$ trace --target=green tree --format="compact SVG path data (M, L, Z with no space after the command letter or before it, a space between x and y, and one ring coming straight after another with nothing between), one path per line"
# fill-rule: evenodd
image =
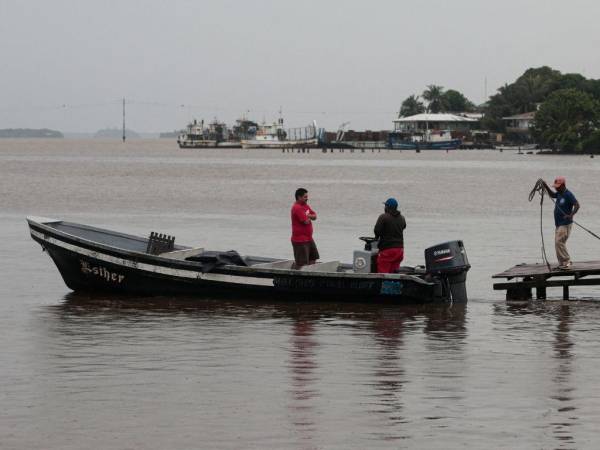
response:
M556 89L556 82L562 77L561 73L546 66L538 68L530 68L514 82L515 105L518 109L517 113L523 113L535 110L538 104L542 103L551 92Z
M470 101L460 92L452 89L450 89L442 94L442 102L444 106L444 111L455 112L470 112L475 109L475 105Z
M482 124L484 127L493 131L504 132L504 127L502 117L523 113L536 110L537 106L546 100L549 94L559 88L559 82L562 77L561 73L546 66L536 68L531 68L525 71L515 82L501 86L496 94L491 96L485 108L485 114Z
M562 89L552 93L537 111L534 123L533 132L539 143L565 151L572 152L581 149L581 143L587 140L600 124L600 103L590 95L575 89Z
M482 126L486 129L493 131L500 132L504 131L504 124L501 117L512 115L514 109L508 94L510 90L509 85L504 85L498 89L498 93L490 97L484 108L484 116L482 120Z
M568 89L575 89L588 92L588 80L583 76L579 74L564 74L557 79L556 79L552 86L553 90Z
M438 113L446 110L443 94L444 94L444 89L442 86L434 85L428 85L426 90L422 94L423 99L428 102L427 111L433 113Z
M581 142L581 150L592 153L600 153L600 130L596 130L591 133L590 136L585 139Z
M400 117L405 117L414 115L422 113L425 111L425 107L422 101L420 101L419 97L415 95L411 95L405 99L402 103L399 114Z
M590 93L595 99L600 101L600 79L594 80L589 79L591 80L587 80L586 85L586 92Z

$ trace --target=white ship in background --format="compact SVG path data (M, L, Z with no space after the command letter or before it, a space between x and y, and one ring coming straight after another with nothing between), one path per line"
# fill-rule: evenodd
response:
M210 136L209 129L204 127L204 121L197 122L197 120L195 120L188 125L186 131L178 136L177 142L180 148L214 148L217 144L217 140L216 136Z
M281 116L277 121L270 125L264 125L259 126L254 137L249 139L241 139L242 147L246 149L261 148L317 148L324 134L324 130L317 128L316 121L306 127L285 129L283 125L283 119Z
M199 122L195 120L187 126L187 130L179 135L177 141L180 148L241 148L241 140L253 138L259 126L254 122L243 118L237 120L232 129L228 128L226 124L216 119L205 127L203 120Z

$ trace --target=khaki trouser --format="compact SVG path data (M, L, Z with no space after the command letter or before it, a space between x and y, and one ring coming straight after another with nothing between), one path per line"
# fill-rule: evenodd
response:
M556 227L555 234L555 245L556 253L559 265L563 266L570 263L570 256L567 250L566 242L570 235L572 224L567 225L563 225Z

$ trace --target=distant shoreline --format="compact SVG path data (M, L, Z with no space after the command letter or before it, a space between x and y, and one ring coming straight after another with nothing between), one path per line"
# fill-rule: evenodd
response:
M96 139L122 139L122 131L110 129L100 130L96 132L63 132L56 130L49 129L17 128L8 128L6 129L0 129L0 139ZM162 133L140 133L130 130L126 130L126 139L158 139Z
M17 129L0 129L0 138L53 138L51 139L59 138L57 139L64 138L64 136L60 131L43 128L43 129L15 128Z
M540 150L536 152L536 154L541 155L558 155L556 156L563 155L584 156L588 156L588 155L593 157L595 155L600 154L600 151L597 150L593 151L589 151L573 152L557 150Z

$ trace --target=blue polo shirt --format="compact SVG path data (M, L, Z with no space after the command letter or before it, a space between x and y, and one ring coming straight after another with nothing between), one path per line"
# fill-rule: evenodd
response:
M569 190L565 190L562 194L560 192L556 192L557 196L555 201L554 218L556 227L564 225L570 225L573 221L571 217L567 218L563 217L572 213L574 205L577 201L574 195Z

